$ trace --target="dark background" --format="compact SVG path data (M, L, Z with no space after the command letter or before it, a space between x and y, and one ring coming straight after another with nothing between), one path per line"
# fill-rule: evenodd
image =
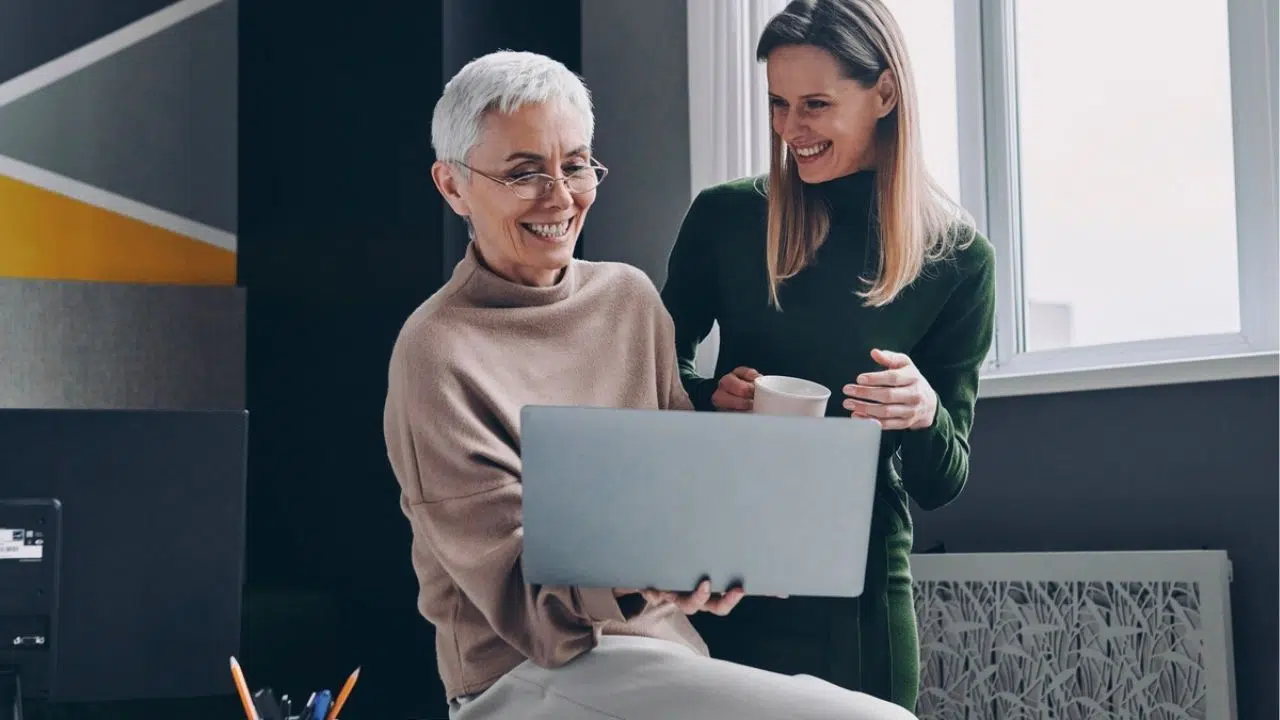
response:
M470 0L405 3L380 0L318 6L295 0L241 6L240 281L247 289L247 402L250 413L248 582L261 610L249 627L262 623L261 643L247 632L248 652L260 648L257 673L280 685L339 682L357 665L364 667L344 717L444 717L445 706L434 658L432 629L415 611L417 586L410 565L408 525L398 508L398 487L386 460L381 418L390 348L406 316L441 284L467 243L463 225L443 204L431 181L430 114L446 80L472 58L500 48L545 52L581 72L579 1L524 3ZM278 657L269 636L298 644L287 657ZM292 609L306 595L303 614Z

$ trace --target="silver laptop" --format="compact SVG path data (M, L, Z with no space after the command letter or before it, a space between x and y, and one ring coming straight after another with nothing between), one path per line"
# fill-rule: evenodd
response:
M873 421L847 418L807 418L748 414L571 407L526 406L522 412L523 516L523 569L526 582L559 586L644 588L689 591L706 577L718 593L740 583L748 594L853 597L863 592L881 430Z

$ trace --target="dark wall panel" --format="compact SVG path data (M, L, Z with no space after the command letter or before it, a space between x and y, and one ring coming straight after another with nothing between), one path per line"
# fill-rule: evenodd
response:
M58 608L51 646L55 665L52 698L60 703L196 697L228 693L226 657L239 654L244 552L246 421L244 410L209 412L138 411L0 410L0 498L53 498L61 502ZM72 707L52 717L139 718L133 714L100 714L87 706ZM0 652L0 664L13 661Z
M430 114L439 90L439 3L399 3L383 0L338 6L283 0L241 7L240 195L242 220L241 282L260 297L268 292L340 304L368 302L375 299L424 297L439 285L439 199L430 183Z
M530 49L550 54L578 69L579 39L578 1L529 4L450 1L413 4L384 0L339 5L284 0L241 7L240 279L248 289L247 401L250 412L249 580L255 588L309 589L333 596L339 614L332 637L319 638L313 652L298 647L299 657L326 655L336 664L314 669L340 677L357 664L364 666L360 686L349 707L353 717L442 717L444 702L435 667L433 631L415 609L417 588L410 563L408 526L398 508L398 487L387 462L381 423L390 348L405 318L442 283L466 242L460 223L446 225L445 206L431 182L430 121L445 79L473 57L499 48Z

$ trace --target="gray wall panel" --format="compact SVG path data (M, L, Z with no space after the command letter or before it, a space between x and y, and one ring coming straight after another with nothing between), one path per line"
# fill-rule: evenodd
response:
M0 107L0 154L233 234L237 229L237 0L225 0L134 43L40 89Z
M0 408L185 409L244 409L245 295L242 288L109 284L0 278Z
M582 61L584 78L593 95L596 116L595 155L612 171L600 189L585 228L583 254L589 259L627 262L644 270L659 287L665 282L667 258L691 199L688 75L686 39L687 11L686 0L589 0L582 3Z

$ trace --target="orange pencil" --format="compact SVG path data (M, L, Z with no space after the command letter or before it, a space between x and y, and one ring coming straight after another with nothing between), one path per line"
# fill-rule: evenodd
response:
M326 720L337 720L339 712L347 700L357 681L361 669L358 666L348 678L334 703L326 716Z
M259 720L257 713L255 709L241 668L236 658L233 655L230 659L230 668L237 691L245 710L247 720Z

